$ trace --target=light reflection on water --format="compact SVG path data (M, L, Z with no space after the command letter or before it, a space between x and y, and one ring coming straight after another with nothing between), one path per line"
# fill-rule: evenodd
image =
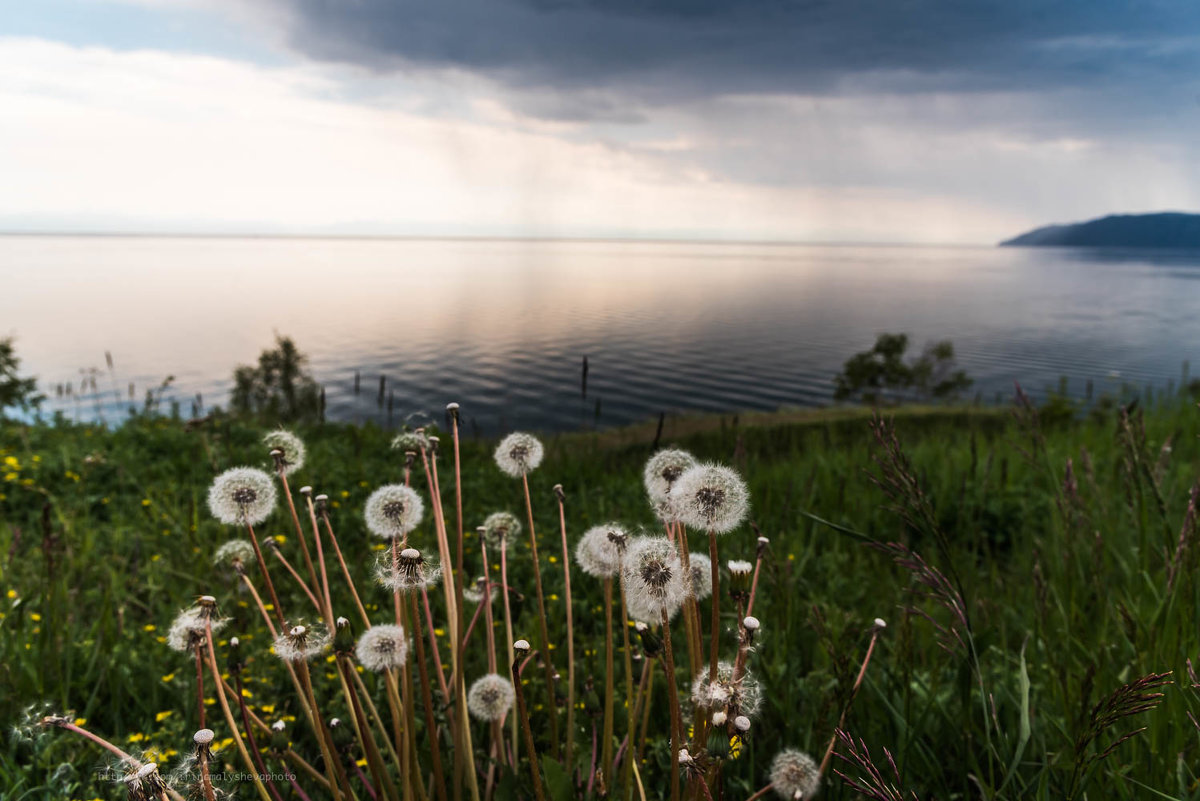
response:
M294 337L327 391L330 418L387 421L375 398L381 373L395 397L393 421L437 419L446 400L459 400L468 421L484 433L515 427L564 429L593 424L598 400L601 426L643 420L664 411L728 411L830 403L833 377L848 356L871 345L878 331L907 331L917 344L950 337L983 398L1011 392L1014 379L1036 392L1064 377L1077 395L1092 378L1100 389L1124 382L1164 386L1196 352L1200 334L1200 253L1091 252L1075 250L528 241L0 237L0 273L6 280L0 302L0 334L16 333L26 372L36 373L50 396L56 383L79 380L80 368L99 367L105 417L120 418L113 396L134 381L139 395L170 373L185 415L195 394L224 405L234 365L252 362L277 332ZM580 397L580 362L589 357L588 398ZM104 367L106 349L115 356L115 386ZM95 416L91 400L77 405L80 416ZM76 414L77 404L55 400L52 406ZM355 370L362 374L362 392L352 392Z

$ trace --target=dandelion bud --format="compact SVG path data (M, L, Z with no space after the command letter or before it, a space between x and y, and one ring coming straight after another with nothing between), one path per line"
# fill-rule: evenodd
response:
M759 536L757 539L756 554L756 558L760 559L764 559L766 555L766 551L768 550L770 541L767 537Z
M722 760L728 757L730 752L730 747L729 738L724 736L714 736L708 741L707 748L707 752L710 757L715 760Z
M523 655L530 650L530 645L528 641L524 639L520 639L513 643L513 650Z
M739 603L745 603L749 597L752 581L752 573L753 567L750 562L739 560L729 560L726 565L730 572L729 593L731 598Z
M711 719L714 727L722 726L727 722L727 713L723 710L719 710L713 714Z
M286 751L289 746L289 740L286 731L286 723L282 720L277 720L271 726L272 733L269 747L273 752L280 753Z
M449 425L456 425L459 421L459 404L455 402L451 402L446 405L446 417Z
M734 726L737 731L741 733L747 732L751 727L751 721L746 715L739 715L734 720Z
M304 486L299 489L300 493L307 496L312 494L313 490L312 486Z
M557 484L551 489L557 498L560 503L565 502L565 492L561 484Z
M339 617L336 621L333 643L333 649L338 654L348 654L354 651L355 647L355 641L353 632L350 621L344 617Z
M352 747L358 741L352 727L344 725L340 718L335 717L329 720L328 726L332 736L333 744L335 749L343 752Z
M319 494L314 499L316 513L323 515L327 513L328 505L328 496L324 494Z
M877 630L881 630L887 628L887 623L881 618L875 618L874 623L874 628Z
M236 637L232 637L229 641L229 649L226 655L226 668L231 675L236 675L240 673L244 666L240 649L240 640Z
M760 623L758 619L752 616L747 616L742 622L743 627L748 631L753 632L757 631L760 627Z
M662 650L662 642L651 630L645 623L639 622L636 627L637 632L641 641L643 650L645 654L648 658L655 658Z

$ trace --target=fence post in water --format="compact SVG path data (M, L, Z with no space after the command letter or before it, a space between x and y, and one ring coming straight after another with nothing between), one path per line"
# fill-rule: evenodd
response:
M665 411L660 411L656 432L652 445L651 451L654 452L658 450L663 432L665 417Z
M581 397L586 399L587 395L587 381L589 369L588 358L585 354L582 359L581 384Z
M319 392L319 405L318 409L319 415L319 420L322 424L325 422L326 408L326 391L324 386L322 385Z
M385 398L386 382L386 376L381 374L379 383L379 387L377 399L377 405L382 407Z
M353 390L356 397L360 392L360 373L357 369L354 375L354 383Z

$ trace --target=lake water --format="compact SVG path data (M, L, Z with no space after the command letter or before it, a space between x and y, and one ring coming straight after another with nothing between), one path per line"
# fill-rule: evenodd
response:
M139 397L169 374L185 415L198 392L206 405L227 403L232 368L255 360L277 332L294 338L326 392L331 419L389 421L387 405L376 402L381 374L393 399L392 423L438 419L446 401L459 400L468 423L486 434L516 427L563 430L586 425L611 426L674 412L760 410L831 403L832 379L849 356L872 345L877 332L907 331L916 345L949 337L984 400L1010 394L1015 380L1036 396L1065 376L1074 395L1093 379L1097 392L1124 384L1162 388L1180 379L1182 362L1200 355L1200 253L978 248L542 241L216 238L0 237L0 335L15 334L24 372L37 375L54 408L82 418L123 416L131 381ZM77 397L81 380L94 367L99 397ZM581 360L588 357L587 398L581 394ZM58 399L56 385L71 383L75 393Z

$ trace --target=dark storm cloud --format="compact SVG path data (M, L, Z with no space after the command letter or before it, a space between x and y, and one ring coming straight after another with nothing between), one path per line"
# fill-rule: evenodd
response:
M826 92L856 80L883 90L1022 91L1091 86L1109 81L1159 83L1200 66L1200 3L1185 0L539 0L276 0L291 11L293 44L314 57L361 64L380 69L411 66L458 68L492 77L516 89L530 91L609 90L650 100L673 100L743 92Z

